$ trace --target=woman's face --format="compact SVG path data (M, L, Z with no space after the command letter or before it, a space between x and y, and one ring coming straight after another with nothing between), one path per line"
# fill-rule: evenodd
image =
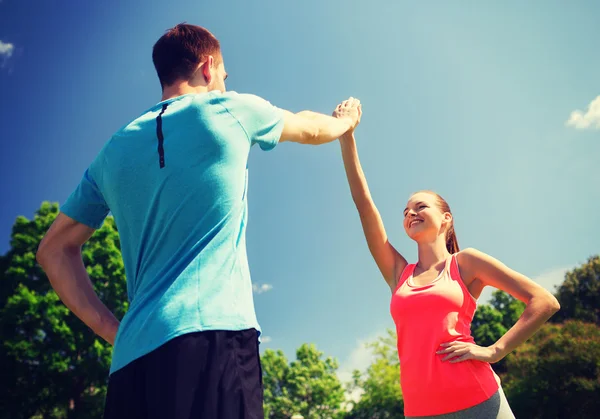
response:
M408 236L412 239L418 242L425 242L434 241L440 233L445 230L446 225L453 219L450 213L444 213L439 209L436 196L426 192L419 192L411 196L404 211L404 219L403 226Z

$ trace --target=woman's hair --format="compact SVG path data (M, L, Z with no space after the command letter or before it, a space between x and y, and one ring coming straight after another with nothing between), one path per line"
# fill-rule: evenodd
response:
M446 232L446 247L449 253L452 254L458 253L460 249L454 228L454 222L453 220ZM445 199L441 197L438 193L429 190L425 190L420 192L428 193L435 196L437 205L441 212L445 213L446 212L452 214L451 210L448 204Z

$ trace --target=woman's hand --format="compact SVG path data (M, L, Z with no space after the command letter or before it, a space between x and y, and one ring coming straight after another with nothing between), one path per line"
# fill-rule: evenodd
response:
M359 123L361 118L362 112L360 101L357 99L350 97L349 99L344 101L337 105L335 109L332 114L333 117L343 119L347 119L352 121L352 126L345 135L351 134Z
M482 347L473 343L457 341L445 343L440 345L443 349L437 351L436 354L442 355L447 354L442 359L442 361L449 361L453 363L461 362L467 360L476 360L491 363L498 362L501 358L498 351L492 346L488 347Z

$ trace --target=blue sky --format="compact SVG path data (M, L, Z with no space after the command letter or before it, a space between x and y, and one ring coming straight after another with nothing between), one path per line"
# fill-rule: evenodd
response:
M363 105L363 121L357 132L360 155L374 197L393 243L411 261L416 257L416 247L402 231L402 210L410 193L424 188L436 190L449 201L455 216L457 236L462 247L477 247L552 289L567 269L600 252L600 164L600 77L600 57L597 53L599 2L517 1L494 2L318 1L289 2L111 1L100 2L1 0L0 5L0 73L2 148L0 155L0 253L8 249L11 226L18 215L32 216L43 200L64 202L97 152L113 132L160 99L160 88L151 63L151 46L165 30L182 20L207 27L220 39L229 76L227 89L260 95L280 107L295 111L307 109L328 113L347 96L359 97ZM263 347L283 349L290 359L300 344L313 341L325 353L339 358L344 370L364 365L366 355L359 343L394 325L388 313L389 292L368 252L345 179L338 143L317 147L283 144L271 152L252 150L250 164L248 248L253 279L257 283L256 308L265 335L271 339Z

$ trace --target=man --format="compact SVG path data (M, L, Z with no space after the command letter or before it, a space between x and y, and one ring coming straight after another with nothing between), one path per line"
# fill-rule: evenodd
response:
M335 118L307 111L296 114L279 109L257 96L225 92L226 73L218 40L204 28L181 23L165 33L153 47L153 60L163 91L162 100L112 136L86 171L79 185L61 208L60 213L41 243L36 257L62 301L97 334L114 346L104 418L263 418L261 374L258 347L259 326L256 318L245 245L247 164L250 147L255 144L266 151L285 141L316 145L333 141L358 123L358 99ZM130 305L121 322L98 300L81 259L81 248L111 211L119 231Z

